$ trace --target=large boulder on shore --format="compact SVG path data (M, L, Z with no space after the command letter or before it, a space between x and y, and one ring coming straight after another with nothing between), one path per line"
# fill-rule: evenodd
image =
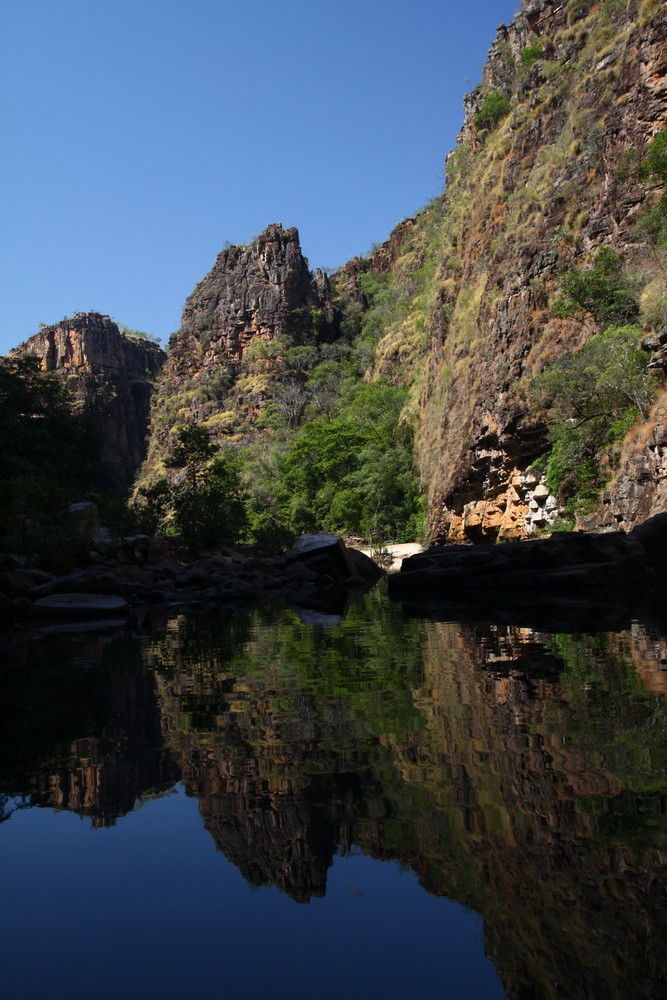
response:
M294 575L296 567L300 566L307 570L312 582L326 583L330 586L336 585L364 587L375 582L383 572L370 558L356 550L348 549L340 536L322 532L301 535L284 557L290 575Z
M667 573L667 513L660 513L636 526L631 532L629 537L640 544L644 550L647 563L658 575L664 577Z

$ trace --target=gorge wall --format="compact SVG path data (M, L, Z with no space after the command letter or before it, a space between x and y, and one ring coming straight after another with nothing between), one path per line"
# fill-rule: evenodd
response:
M146 453L145 430L153 380L149 443L138 485L154 482L165 474L164 461L184 423L201 423L215 442L239 449L292 441L312 420L330 420L346 386L382 379L409 393L401 420L413 429L415 461L427 502L426 535L432 541L477 541L527 536L554 523L566 510L567 495L545 473L553 411L534 392L535 375L586 345L605 325L592 309L558 310L565 273L591 273L601 247L613 252L623 282L637 294L632 321L659 377L651 413L603 455L599 463L609 483L598 510L578 520L582 527L630 527L666 506L667 474L664 373L667 320L667 250L640 227L648 212L665 209L664 176L641 169L649 145L667 126L667 8L658 0L526 0L511 25L500 25L479 85L464 98L465 118L456 148L446 159L446 191L396 229L370 256L352 260L330 277L310 270L295 229L272 223L248 246L227 246L187 300L180 329L171 339L167 361L157 346L127 341L108 318L89 313L46 329L17 350L41 356L44 368L62 370L80 405L94 416L104 438L103 455L124 489ZM262 459L264 483L259 505L271 494L278 450L250 457L245 476L250 483Z
M637 231L637 224L661 197L661 183L637 169L647 145L667 123L667 12L661 2L630 0L527 0L510 26L500 26L479 86L465 98L465 118L456 149L447 157L445 193L397 229L370 257L352 260L330 278L309 272L295 230L272 224L248 247L227 247L185 304L181 329L174 337L153 410L150 453L143 478L161 475L163 456L179 425L194 420L203 423L215 439L241 446L271 433L263 417L269 404L281 406L293 430L304 414L303 379L285 360L291 349L358 338L369 328L378 331L364 378L384 378L411 391L404 415L414 428L416 461L427 500L427 535L433 540L456 541L524 537L553 522L563 511L563 497L547 485L538 460L547 453L550 412L532 397L533 378L553 361L577 350L604 327L589 310L559 316L554 308L565 271L590 269L602 245L614 250L625 275L644 289L639 319L659 372L667 288L664 258ZM590 526L631 525L664 506L663 412L659 405L649 424L637 430L615 467L623 469Z
M165 352L154 342L121 334L116 324L109 317L94 313L78 313L73 317L46 327L10 353L10 357L38 357L44 371L57 372L65 382L75 409L90 415L98 431L101 443L100 458L104 466L106 485L118 493L127 491L146 453L150 404L153 385L165 360Z
M667 321L664 309L648 308L666 294L664 259L636 233L635 224L659 200L661 185L627 166L640 160L646 145L667 121L667 12L663 3L526 2L511 26L500 26L479 87L465 98L466 117L456 149L447 158L445 195L415 219L392 264L391 280L403 296L402 308L391 322L376 354L375 371L411 380L418 463L429 502L429 531L431 538L455 540L523 536L557 515L561 498L551 496L533 462L546 451L549 416L531 400L531 379L549 363L582 346L602 326L592 314L557 317L553 308L565 269L590 267L600 246L610 246L644 290L640 320L650 341ZM605 508L614 508L614 522L630 524L664 506L658 485L664 475L660 408L649 427L635 433L635 444L624 460L626 470ZM643 479L642 498L634 514L625 508L637 474Z

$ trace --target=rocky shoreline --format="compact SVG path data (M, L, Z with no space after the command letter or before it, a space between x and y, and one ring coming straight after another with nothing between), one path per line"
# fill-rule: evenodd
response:
M248 604L279 597L303 606L330 607L340 591L359 593L374 585L384 572L366 554L346 546L340 537L321 533L302 536L288 552L275 556L246 547L222 546L195 559L183 557L166 538L140 535L92 545L87 566L63 575L18 565L6 567L0 574L0 620L9 625L26 621L104 618L123 618L139 607L179 607L222 604Z
M72 623L78 627L98 621L124 621L142 609L173 609L252 606L265 601L283 601L314 616L342 615L351 596L370 590L386 572L365 553L347 545L340 537L324 533L302 535L289 551L275 555L250 546L222 546L194 558L180 550L176 541L160 536L141 535L112 539L104 529L96 528L92 505L74 505L78 523L72 535L79 542L83 565L69 573L58 574L20 564L18 559L6 555L0 574L0 626L10 628ZM667 625L662 599L667 573L667 512L650 519L629 532L562 532L543 539L494 544L438 546L404 558L400 570L387 575L387 593L410 613L460 621L511 623L548 631L572 631L625 628L637 616L663 630Z

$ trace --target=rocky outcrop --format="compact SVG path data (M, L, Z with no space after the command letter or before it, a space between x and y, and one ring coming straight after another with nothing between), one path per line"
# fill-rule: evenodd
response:
M101 442L100 459L104 466L105 486L119 492L127 492L136 471L146 455L151 395L154 383L167 356L155 342L121 334L117 325L109 317L94 313L77 313L74 317L44 328L37 334L11 352L11 356L33 356L39 358L43 370L58 373L63 378L76 410L90 415L99 433Z
M178 544L161 536L138 535L114 539L105 527L80 540L81 568L61 576L35 568L24 568L7 556L0 568L0 622L10 624L27 616L37 621L58 619L77 628L93 618L109 623L110 617L121 623L130 610L150 606L194 606L249 605L277 599L294 607L299 615L314 621L320 613L332 620L341 618L351 601L373 587L384 571L362 552L345 546L341 537L323 534L302 536L288 553L276 555L224 546L196 558L189 558Z
M183 312L181 329L171 338L169 354L153 408L151 447L144 474L145 480L163 472L161 464L170 434L179 423L202 422L215 440L252 431L257 415L272 400L283 382L291 382L280 360L286 349L315 343L335 336L336 320L328 277L319 270L313 276L301 251L298 231L278 223L268 226L250 246L227 246L219 255L213 268L187 299Z
M173 348L177 354L182 343L194 338L210 353L205 360L221 354L229 361L241 361L245 350L256 336L268 340L287 334L298 343L310 338L313 328L312 311L323 307L326 296L326 277L320 272L314 277L309 270L307 260L303 257L296 228L283 229L282 224L276 223L267 227L250 246L230 246L222 250L209 274L197 285L184 306L181 329L174 339Z

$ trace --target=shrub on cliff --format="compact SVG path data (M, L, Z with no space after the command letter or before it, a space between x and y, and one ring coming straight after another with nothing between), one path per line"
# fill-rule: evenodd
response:
M653 177L667 183L667 128L664 128L654 136L654 138L647 144L640 169L643 176Z
M520 66L522 70L526 71L530 70L535 63L540 59L543 54L543 47L539 42L527 46L523 48L520 54Z
M664 249L667 245L667 191L665 191L657 203L642 215L632 230L634 236ZM647 146L639 168L640 175L650 179L667 182L667 129L662 129Z
M511 106L511 101L506 95L499 91L490 91L486 95L481 108L473 117L473 121L476 127L480 129L491 130L509 113Z
M639 310L637 282L624 274L620 257L609 247L605 245L599 248L594 262L590 268L574 269L562 273L561 280L564 296L553 304L553 313L560 318L572 315L579 310L590 313L601 323L630 323L638 317Z

